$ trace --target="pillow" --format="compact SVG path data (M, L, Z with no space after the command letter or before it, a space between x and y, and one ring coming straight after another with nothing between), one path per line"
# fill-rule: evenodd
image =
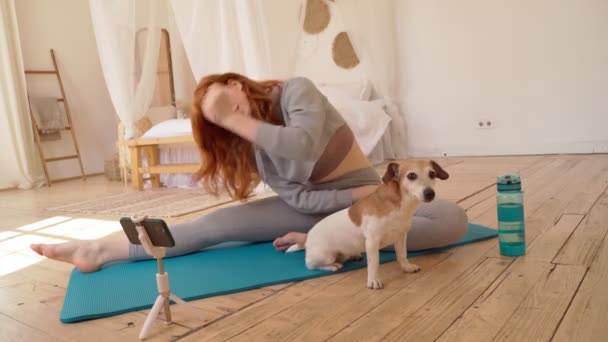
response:
M141 138L158 138L179 136L190 135L192 134L191 123L190 119L171 119L159 123L155 125L146 132Z
M373 101L352 100L348 101L338 101L334 106L347 123L351 129L364 154L369 155L378 143L386 131L389 124L392 120L387 114L384 109L384 103L380 101Z
M339 84L329 84L321 83L317 85L321 93L325 95L330 101L347 100L355 100L370 101L372 94L372 85L369 80Z

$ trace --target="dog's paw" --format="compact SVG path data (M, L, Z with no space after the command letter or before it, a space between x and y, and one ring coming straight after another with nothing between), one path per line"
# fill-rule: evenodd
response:
M367 286L367 288L372 289L381 289L383 288L383 284L381 280L379 279L368 279Z
M305 248L297 244L294 244L285 250L285 253L291 253L299 251L304 249Z
M336 272L340 270L343 266L343 264L337 262L330 265L323 266L319 267L319 269L329 271Z
M401 267L404 272L411 273L420 271L420 267L414 264L409 263L401 265Z

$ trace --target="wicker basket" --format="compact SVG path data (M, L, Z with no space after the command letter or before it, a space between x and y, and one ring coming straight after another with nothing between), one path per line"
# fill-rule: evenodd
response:
M122 181L122 171L120 166L118 154L114 154L116 155L111 159L105 161L104 166L105 175L107 180L112 181ZM129 179L130 178L128 173L127 175Z
M105 161L105 172L107 180L116 181L122 181L122 170L123 164L125 164L127 176L127 181L131 181L131 173L129 161L130 159L130 152L127 146L127 141L124 139L125 129L122 121L118 126L118 140L116 143L116 150L119 151L115 154L113 159ZM152 127L152 124L149 118L144 117L138 121L135 126L135 138L141 137L144 133Z

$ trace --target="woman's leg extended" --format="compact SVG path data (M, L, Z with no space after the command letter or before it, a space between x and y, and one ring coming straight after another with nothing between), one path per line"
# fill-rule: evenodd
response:
M268 241L276 239L275 246L282 249L300 239L305 239L304 234L327 215L308 215L297 212L277 197L271 197L248 203L215 210L190 222L172 225L170 229L177 245L167 249L167 256L187 254L218 243L230 241ZM125 235L120 234L92 241L75 241L56 245L38 244L32 245L33 250L51 259L71 263L84 272L96 271L106 263L114 261L142 259L149 258L141 246L130 244ZM467 216L463 209L456 204L443 200L435 201L421 205L415 214L408 236L407 247L409 251L440 247L459 241L466 232L467 226ZM295 235L284 235L291 232Z
M294 210L277 197L271 197L235 206L217 209L190 222L171 225L170 230L176 242L176 247L166 249L168 256L175 256L193 252L218 243L230 241L268 241L279 237L289 232L300 232L304 233L311 229L325 215L305 215ZM140 245L131 245L124 234L115 234L107 237L91 241L75 241L59 244L34 244L30 247L39 254L54 260L71 263L84 272L92 272L97 270L107 263L117 261L143 259L150 258ZM299 238L306 238L301 233Z
M218 209L189 222L172 225L170 229L175 240L175 247L167 249L167 256L174 256L190 253L219 243L231 241L243 241L250 242L271 241L290 232L306 233L326 215L309 215L300 213L293 209L277 196L258 200L244 204ZM149 258L141 246L132 244L129 248L129 259L136 259Z

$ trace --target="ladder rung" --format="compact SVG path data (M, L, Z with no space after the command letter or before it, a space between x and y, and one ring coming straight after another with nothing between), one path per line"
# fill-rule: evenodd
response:
M57 72L53 70L26 70L25 73L28 74L57 74Z
M57 102L61 102L66 101L62 98L57 98Z
M25 73L28 74L57 74L57 72L53 70L26 70Z
M68 156L58 157L45 159L45 162L51 162L65 160L70 159L74 159L78 158L78 155L72 155Z
M69 126L65 126L67 127L60 128L57 130L71 130L71 127ZM38 129L40 135L42 135L45 133L40 129Z

